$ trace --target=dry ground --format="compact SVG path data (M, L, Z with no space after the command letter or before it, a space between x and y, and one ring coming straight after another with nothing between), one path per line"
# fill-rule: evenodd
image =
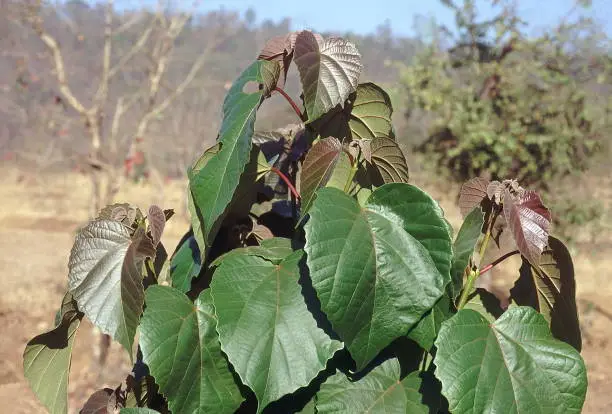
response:
M0 342L0 413L41 413L45 411L39 404L23 378L21 356L27 341L37 334L50 328L57 308L61 300L67 281L67 262L75 230L87 220L89 185L85 177L76 174L25 176L13 167L0 165L0 262L0 325L2 329ZM588 368L589 386L584 413L599 413L612 412L612 351L609 341L612 330L612 288L609 284L612 248L608 247L587 255L579 252L574 256L584 341L583 354ZM96 378L88 369L90 344L94 336L89 324L79 330L73 359L69 390L72 413L77 411L91 391L107 386L114 388L131 370L118 345L113 345L108 370ZM172 250L188 225L184 212L183 183L169 183L163 195L148 186L131 184L117 197L117 201L128 201L145 209L152 203L177 210L177 214L168 225L163 240L168 249ZM453 225L457 224L459 215L449 189L436 185L420 183L442 204ZM498 282L500 286L508 285L512 280L501 269Z

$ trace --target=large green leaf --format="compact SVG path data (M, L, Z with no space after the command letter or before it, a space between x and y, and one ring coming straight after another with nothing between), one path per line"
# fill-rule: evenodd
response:
M191 283L192 279L198 276L201 269L201 259L197 241L193 235L184 240L172 257L170 261L170 276L172 286L184 293L188 292L191 288Z
M393 340L405 334L441 296L449 276L440 274L429 251L424 245L426 238L418 240L405 230L405 226L419 232L403 216L402 204L406 194L415 194L407 185L407 193L400 190L394 193L399 199L390 200L387 196L391 188L382 187L373 192L365 207L361 208L357 201L339 190L332 188L320 188L310 213L310 221L305 225L307 262L314 287L320 300L322 308L340 337L347 345L359 371ZM430 227L432 240L438 236L433 221L436 214L422 210L424 221L423 229ZM419 208L418 200L412 207ZM446 254L450 256L450 247Z
M324 40L309 31L302 31L296 37L294 49L294 61L298 69L304 93L304 100L309 122L314 121L338 105L343 105L345 101L357 88L358 80L362 70L361 57L355 45L341 38L329 38Z
M393 137L392 116L393 110L390 98L386 92L374 83L365 83L358 85L355 98L350 116L349 123L353 139L373 139L379 137L385 137L389 138Z
M330 178L339 160L342 153L342 145L338 139L333 137L329 137L321 140L314 145L307 154L302 165L300 192L301 198L301 212L302 216L307 213L314 199L316 190L321 187L326 185Z
M464 309L471 309L477 311L489 321L493 322L502 315L504 311L498 298L493 294L482 288L478 288L470 295Z
M83 314L78 311L76 302L69 292L63 297L59 318L60 322L53 330L37 336L28 342L24 351L23 360L24 375L38 398L51 414L64 414L68 412L68 400L67 395L69 374L71 362L71 354L76 332L80 324Z
M103 332L110 335L125 347L131 358L134 338L143 306L144 299L143 276L143 265L145 257L155 257L155 250L149 238L144 234L144 230L141 226L131 238L129 229L119 222L110 220L97 220L90 223L78 233L69 258L69 290L78 304L79 309Z
M144 361L148 366L158 385L160 390L167 399L169 407L174 413L233 413L240 405L243 399L230 371L228 364L222 353L216 331L216 319L209 290L203 291L194 304L182 293L174 288L163 286L150 286L146 292L146 307L141 323L140 343Z
M454 300L458 297L463 285L463 281L465 270L474 251L477 242L481 234L484 221L484 217L480 207L476 207L466 216L455 240L453 248L454 254L451 271L451 290Z
M275 264L279 264L288 256L293 253L292 242L290 239L279 237L274 237L274 238L262 240L259 246L250 246L238 249L234 249L228 252L214 260L211 265L214 266L218 266L221 262L227 258L246 255L262 257Z
M409 169L404 155L396 141L392 139L384 137L379 137L372 140L370 146L372 164L376 167L384 183L407 183L409 180Z
M520 276L515 285L511 290L511 299L519 305L531 306L540 312L550 324L553 335L557 338L572 345L579 351L581 350L581 335L576 304L575 279L573 263L569 251L561 241L551 236L548 240L548 244L540 258L539 265L535 267L524 259L520 271Z
M211 289L218 320L217 328L222 348L243 382L253 390L258 399L258 412L262 411L268 404L308 384L325 366L328 359L342 347L342 343L331 339L318 327L314 318L307 308L298 280L300 276L299 263L303 255L302 250L292 253L277 264L258 256L252 256L246 250L243 254L235 254L224 258L215 272L211 285Z
M243 171L251 156L251 148L257 109L260 105L265 95L265 87L255 92L247 93L242 90L248 83L253 82L263 84L269 81L268 77L274 67L278 68L278 63L266 61L256 61L244 71L234 83L226 96L223 106L223 120L219 134L220 150L212 155L200 169L191 176L190 187L196 212L201 222L204 247L200 246L201 253L204 257L214 238L222 220L238 186Z
M579 413L584 403L587 385L586 369L580 354L572 347L552 337L547 323L543 316L530 307L512 307L493 323L475 311L467 309L462 310L443 324L436 342L437 352L435 359L436 375L442 384L442 391L448 400L450 412L457 413L507 412L516 413Z
M422 373L413 372L400 381L401 368L398 359L389 359L378 366L358 381L352 381L341 372L337 372L323 383L316 397L316 412L320 414L333 413L357 414L362 413L379 413L383 414L398 413L425 413L436 412L420 391L423 383Z

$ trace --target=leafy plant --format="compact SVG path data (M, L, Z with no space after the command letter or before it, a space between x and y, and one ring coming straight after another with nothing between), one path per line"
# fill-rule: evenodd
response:
M67 413L67 386L72 346L83 316L117 340L135 360L133 371L117 389L103 389L90 396L82 412L252 412L354 413L365 412L483 412L513 409L532 412L579 412L584 402L587 383L576 310L574 276L570 255L560 241L550 235L550 214L537 195L511 180L489 182L478 178L464 184L460 204L467 217L455 238L441 208L426 192L408 182L408 168L389 121L393 109L385 92L372 83L359 84L360 57L355 46L342 39L326 39L307 30L271 40L259 56L233 84L225 100L219 140L189 170L192 226L168 259L160 239L171 212L152 206L146 215L128 203L109 206L77 235L69 263L69 286L54 329L29 341L24 354L24 371L39 399L53 413ZM473 286L480 275L512 254L522 254L523 264L507 310L494 295ZM257 110L273 92L284 96L299 117L300 124L273 132L255 130ZM281 88L289 65L297 64L304 90L302 110ZM518 249L487 265L480 263L487 250L503 236L512 236Z

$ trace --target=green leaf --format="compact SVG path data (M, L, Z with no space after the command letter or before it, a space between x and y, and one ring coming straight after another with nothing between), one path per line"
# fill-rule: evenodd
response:
M424 398L420 391L423 381L419 372L413 372L401 381L400 378L401 367L398 359L389 359L378 366L358 381L351 381L343 372L338 372L322 384L316 398L316 409L318 414L333 413L345 413L349 414L370 413L430 413L430 407L424 402Z
M64 414L68 412L68 403L67 393L72 349L76 333L83 315L78 311L76 302L70 293L66 293L63 299L60 311L60 322L55 329L35 337L27 343L23 356L23 364L24 374L32 389L38 398L51 414Z
M548 240L548 245L542 253L538 266L534 267L524 260L520 270L520 276L515 285L511 290L511 299L519 305L531 306L540 312L550 324L552 333L555 337L571 345L580 352L582 343L576 303L575 278L572 258L566 246L559 240L551 236Z
M350 116L349 123L353 139L372 139L380 137L385 137L389 138L393 137L392 116L393 110L390 98L386 92L374 83L365 83L358 85L355 98Z
M454 313L454 308L448 295L444 294L429 312L428 311L418 323L409 331L407 336L418 344L424 349L429 351L432 347L443 322L451 317Z
M310 149L305 158L302 167L300 192L301 198L301 211L302 217L307 213L311 205L314 200L316 191L321 187L326 185L330 178L337 164L342 153L342 145L339 140L333 137L329 137L319 141Z
M97 220L90 223L78 233L69 258L69 290L78 304L79 309L103 332L110 335L126 348L131 358L134 338L143 306L144 299L143 276L143 264L146 257L155 257L155 249L141 226L131 239L129 229L119 222L108 220Z
M407 183L409 180L409 169L403 153L396 142L392 139L384 137L379 137L371 140L371 153L372 163L376 168L382 178L384 183Z
M149 408L139 407L133 407L131 408L123 408L120 410L120 414L159 414L159 412L155 410Z
M402 199L391 200L386 196L395 189L382 187L372 193L365 207L361 208L356 200L339 190L332 188L320 188L310 213L310 221L305 224L307 261L312 281L322 307L334 329L345 343L360 370L393 340L405 334L442 295L444 287L450 278L440 274L430 253L422 243L403 229L411 224L397 212L402 212L401 203L411 201L403 198L408 194L417 194L408 187L406 193L400 190L394 194ZM433 214L422 210L423 217L427 220L423 228L434 227ZM418 199L414 204L415 209L419 207Z
M453 248L454 254L451 271L451 278L452 282L451 289L453 295L453 299L457 298L463 286L463 281L465 269L469 264L470 258L474 251L477 242L481 234L484 221L484 217L480 208L476 207L467 215L456 237Z
M270 71L269 65L278 67L277 62L256 61L244 71L234 83L226 96L223 106L223 121L221 126L219 139L221 146L219 151L206 161L199 171L194 172L190 180L190 187L196 212L196 216L200 218L200 222L204 246L200 246L202 257L204 257L213 240L240 181L241 175L251 157L252 138L256 116L256 112L264 97L264 90L248 93L243 92L243 88L250 82L264 83L267 79ZM194 233L198 239L196 231L194 225Z
M498 298L493 294L482 288L477 288L470 296L464 308L474 310L478 312L490 322L493 322L502 315L504 311Z
M349 178L351 174L351 167L352 169L351 161L348 154L344 151L342 151L328 181L325 186L330 187L336 188L343 191Z
M545 318L530 307L512 307L493 323L474 310L464 309L443 324L436 342L437 352L435 359L437 378L442 382L442 393L448 399L450 411L454 413L496 412L539 413L579 413L584 403L587 385L586 369L580 354L571 346L553 338Z
M262 240L259 246L250 246L238 249L234 249L217 258L212 262L211 266L219 266L225 259L237 256L249 255L252 256L259 256L275 264L279 264L288 256L293 253L290 239L278 237L275 237L270 239Z
M304 94L304 101L308 117L308 122L314 121L338 105L343 105L345 101L357 88L358 80L362 70L361 57L355 45L341 38L329 38L324 40L316 37L311 31L302 31L296 37L294 49L294 60L299 72Z
M228 364L222 353L216 331L216 320L209 290L204 290L194 304L182 292L170 287L156 285L148 288L146 292L146 308L141 323L140 343L144 361L148 366L158 385L160 390L167 399L170 410L177 413L233 413L240 405L243 399L230 371Z
M298 280L300 276L299 263L303 255L302 251L293 252L278 264L240 249L243 253L225 257L215 272L211 285L211 289L218 320L217 328L222 349L243 382L253 390L258 399L258 412L262 411L269 403L308 385L319 372L324 369L327 361L337 351L342 348L342 343L331 339L318 327L314 318L307 308Z
M177 289L184 293L188 292L191 288L191 281L199 275L201 268L201 260L198 246L194 236L190 236L184 240L172 257L170 261L170 271L171 285Z

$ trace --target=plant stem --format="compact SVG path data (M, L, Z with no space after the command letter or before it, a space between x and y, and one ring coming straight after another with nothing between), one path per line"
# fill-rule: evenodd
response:
M292 107L295 112L302 122L304 122L305 121L304 116L297 105L289 95L281 88L278 87L278 86L274 88L274 90L280 93L287 101Z
M491 263L483 267L479 272L482 276L482 274L487 272L492 269L492 268L506 259L512 256L521 253L517 250L510 252L503 255L498 258Z
M348 194L352 183L358 169L359 155L359 153L355 158L355 159L351 167L351 169L346 183L345 184L344 188L344 192Z
M273 172L279 176L287 185L289 189L296 199L301 199L300 195L291 181L286 175L275 167L270 167L270 171Z
M457 307L458 310L460 310L464 307L467 302L468 297L472 290L475 282L479 274L479 270L471 270L468 276L466 284L463 289Z

